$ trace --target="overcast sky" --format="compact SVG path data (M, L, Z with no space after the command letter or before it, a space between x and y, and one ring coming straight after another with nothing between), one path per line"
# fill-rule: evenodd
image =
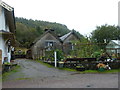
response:
M63 24L65 24L70 30L74 29L80 32L81 34L86 35L93 31L96 27L104 24L114 25L118 25L118 1L120 0L2 0L11 6L14 7L15 12L15 16L18 17L23 17L29 19L31 19L36 20L34 19L46 21L55 22Z

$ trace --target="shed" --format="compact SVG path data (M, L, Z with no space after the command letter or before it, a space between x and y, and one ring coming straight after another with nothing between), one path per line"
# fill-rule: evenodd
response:
M109 54L113 55L114 53L116 56L120 56L120 40L112 40L107 44L106 49L106 50Z

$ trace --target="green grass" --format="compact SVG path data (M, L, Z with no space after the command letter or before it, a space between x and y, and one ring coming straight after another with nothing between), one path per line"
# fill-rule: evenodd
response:
M86 73L116 73L120 72L120 69L118 69L106 70L101 72L97 70L88 70L82 71L78 71L75 69L66 68L62 68L56 67L56 69L68 71L71 71L85 74ZM55 67L47 63L45 63L39 60L35 60L38 62L42 64L43 65L47 66L49 68L55 68Z
M35 60L38 62L43 65L47 66L48 68L52 68L55 67L47 63L45 63L39 60Z
M76 71L78 70L67 68L60 68L58 67L57 69L69 71Z
M0 76L0 82L2 82L2 73Z
M5 81L9 75L13 74L14 73L18 72L18 69L21 67L18 65L14 67L13 66L12 70L8 71L9 72L4 72L2 75L2 80Z
M120 69L114 69L112 70L107 70L100 72L102 71L94 70L90 70L80 71L76 71L79 73L84 73L82 74L89 73L116 73L120 72ZM68 71L72 71L70 70L68 69ZM67 70L67 69L66 68L66 70Z
M32 78L18 78L15 80L27 80Z
M83 74L88 73L116 73L120 72L120 69L118 69L106 70L102 72L101 72L97 70L91 70L79 71L75 70L77 69L64 68L57 68L61 70L72 71L77 72L82 74L83 72Z
M118 73L120 70L120 69L114 69L112 70L107 70L100 72L102 71L94 70L87 70L82 73Z

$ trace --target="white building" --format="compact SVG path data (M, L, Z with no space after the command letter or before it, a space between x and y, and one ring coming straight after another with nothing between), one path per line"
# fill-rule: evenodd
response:
M107 52L111 54L115 54L120 55L120 40L112 40L107 44L106 48Z
M15 34L15 24L14 9L10 6L8 5L4 2L0 0L0 63L1 63L3 64L6 60L6 62L10 62L11 58L11 52L15 43L14 32Z

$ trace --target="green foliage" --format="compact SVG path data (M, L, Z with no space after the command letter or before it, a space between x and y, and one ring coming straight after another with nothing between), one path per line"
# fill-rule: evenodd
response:
M76 69L64 68L58 68L59 70L63 70L67 71L76 72L77 70Z
M54 22L50 22L37 20L28 19L30 20L24 18L20 18L16 17L16 35L15 35L20 47L24 47L29 48L31 43L37 38L41 36L44 32L44 29L52 29L56 31L54 31L56 35L61 36L71 31L66 27L68 26ZM78 32L75 33L79 34L77 35L81 37L82 35Z
M52 61L54 61L54 50L50 50L52 51L45 51L45 60Z
M10 65L12 64L8 62L4 62L4 65Z
M56 34L63 35L69 32L70 31L67 27L67 26L57 23L53 23L44 21L32 20L31 19L29 20L22 18L17 18L16 16L16 35L15 35L17 40L20 44L19 45L20 47L24 47L29 48L31 43L38 37L42 35L44 33L44 29L54 29Z
M60 61L64 59L63 53L62 50L56 49L54 50L46 51L45 54L46 52L45 57L45 59L50 61L54 61L54 53L56 50L57 56L58 61Z
M98 26L97 26L95 30L91 33L92 37L92 41L96 43L100 43L99 47L102 49L104 49L106 45L103 43L107 43L105 44L109 43L110 40L115 40L119 39L120 41L120 27L116 26L112 25L114 26L110 25L104 24L106 25Z
M21 24L23 23L16 22L16 38L19 43L20 43L20 47L24 47L28 48L30 43L34 42L33 41L37 36L36 35L35 28L31 28L26 26L27 25Z
M94 44L91 43L91 39L86 37L87 38L82 38L81 41L75 41L71 42L74 44L74 50L71 50L71 56L74 57L87 58L94 57L94 52L99 52L100 50L98 46Z
M39 60L35 60L38 62L43 65L47 66L48 68L52 68L55 67L47 63L45 63Z
M92 53L92 57L95 58L99 58L103 52L101 51L103 50L98 50L100 51L96 51Z
M57 68L61 70L69 71L78 72L76 73L75 74L80 74L93 73L116 73L120 72L120 69L107 70L103 71L105 72L100 72L97 70L87 70L80 72L82 71L77 71L76 69L64 68ZM74 75L74 74L73 74L73 75Z
M64 56L62 50L57 49L56 51L57 53L57 59L60 61L64 59Z
M15 80L29 80L33 78L31 78L18 78Z
M10 75L19 71L18 69L21 67L18 65L14 67L14 69L13 67L11 71L6 72L2 74L2 80L5 81L8 77Z

